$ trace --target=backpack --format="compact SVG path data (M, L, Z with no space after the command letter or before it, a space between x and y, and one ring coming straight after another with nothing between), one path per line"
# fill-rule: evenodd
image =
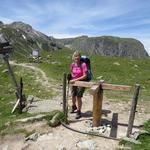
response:
M87 77L86 81L90 81L93 77L92 71L91 70L90 59L86 56L81 56L80 60L82 64L83 63L86 63L87 67ZM82 66L82 65L81 64L81 66Z

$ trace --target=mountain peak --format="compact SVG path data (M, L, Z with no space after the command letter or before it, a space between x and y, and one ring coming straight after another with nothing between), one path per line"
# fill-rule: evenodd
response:
M55 40L40 32L35 30L29 25L23 22L22 22L18 21L20 22L15 22L8 24L2 24L2 22L1 21L0 28L0 34L1 34L12 44L14 51L17 55L26 57L27 56L31 53L33 49L38 49L39 51L43 51L43 50L47 51L51 51L57 49L61 49L61 45L57 44Z
M14 22L10 24L9 25L14 28L18 28L29 32L32 30L32 26L30 26L30 25L20 21L16 22Z

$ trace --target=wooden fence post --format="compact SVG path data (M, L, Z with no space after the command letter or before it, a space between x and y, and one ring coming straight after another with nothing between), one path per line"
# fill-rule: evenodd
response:
M132 131L134 120L136 108L137 103L138 99L139 92L140 88L140 86L138 83L135 88L134 96L133 96L131 108L130 113L129 119L127 132L126 136L129 137L131 136L129 135L133 132Z
M65 115L67 114L66 103L66 73L64 73L63 78L63 111Z
M103 93L102 84L101 83L97 92L96 90L94 94L93 95L93 125L94 127L98 127L100 125L101 121L102 107Z
M4 57L3 58L6 63L7 67L9 71L9 73L12 79L14 85L16 89L18 98L19 98L19 92L20 94L19 90L20 92L19 87L18 85L15 77L11 68L8 60L8 56L6 54L2 56Z
M23 85L22 76L20 79L20 88L19 99L20 97L19 106L19 113L22 113L23 105L22 106L23 100L22 92L23 90Z

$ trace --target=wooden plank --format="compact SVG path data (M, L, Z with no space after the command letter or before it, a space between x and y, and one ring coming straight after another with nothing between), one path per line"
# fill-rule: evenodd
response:
M8 52L8 50L3 50L1 47L0 50L0 54L4 54Z
M118 85L112 84L102 83L102 89L104 90L108 90L123 91L130 91L132 87L131 86L123 85ZM73 86L79 86L89 88L93 87L94 85L98 85L101 83L89 82L81 81L77 81L73 84L70 85Z
M118 122L118 113L113 113L112 120L112 124L111 122L112 125L110 133L110 137L112 137L116 138L117 136Z
M90 88L94 85L96 85L96 83L92 82L81 81L77 81L74 83L69 85L74 86L78 86L83 87Z
M103 94L103 90L99 85L99 89L97 93L96 91L95 94L93 96L93 123L92 123L94 127L98 127L99 126L101 121L102 107Z
M90 93L93 95L99 91L99 87L100 88L102 89L102 85L104 81L105 80L100 80L99 84L94 85L93 83L93 85L90 89Z
M90 88L90 92L89 90L90 94L92 94L93 95L98 92L99 88L99 85L94 85Z
M122 85L118 85L112 84L103 83L102 85L102 89L106 90L110 90L121 91L130 91L131 90L131 86Z
M8 47L4 48L0 48L0 54L12 53L10 52L12 52L12 48L11 47Z
M138 99L138 97L140 89L140 85L137 84L135 88L134 96L133 96L131 108L130 113L128 127L126 136L129 137L130 137L131 132L132 134L132 129L134 121L136 108L137 103Z

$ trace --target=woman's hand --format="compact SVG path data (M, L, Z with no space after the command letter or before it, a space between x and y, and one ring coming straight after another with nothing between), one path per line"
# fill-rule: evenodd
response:
M74 80L70 80L69 83L71 84L75 83L76 80L72 79Z

